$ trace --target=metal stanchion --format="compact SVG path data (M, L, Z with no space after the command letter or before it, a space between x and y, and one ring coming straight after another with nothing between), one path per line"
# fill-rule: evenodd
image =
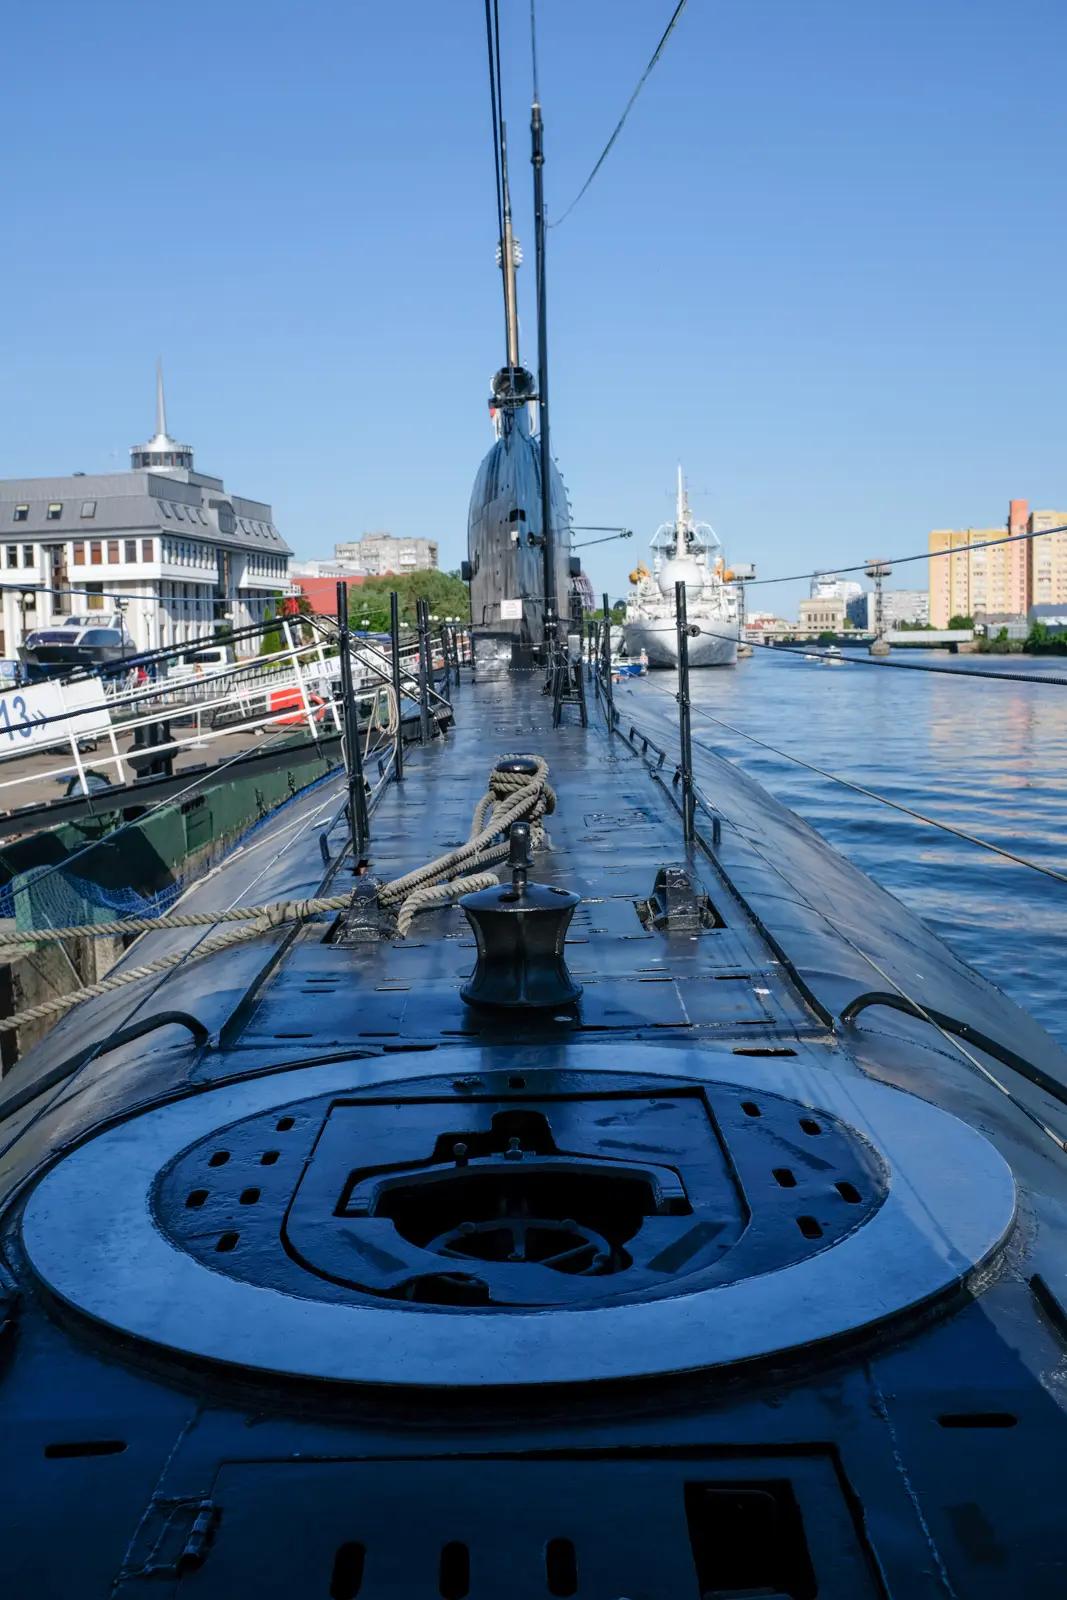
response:
M608 593L603 593L602 658L603 686L607 711L609 733L613 733L615 728L615 717L612 675L610 610Z
M675 584L678 655L678 692L680 748L680 768L682 795L683 836L687 844L693 841L694 830L694 811L695 807L692 764L691 726L689 681L688 627L686 585L680 581Z
M390 616L392 685L396 708L397 724L395 756L393 776L396 782L403 782L403 700L401 687L399 606L398 593L394 590L390 595Z
M340 581L337 585L337 615L340 656L339 660L343 726L343 741L347 783L353 866L358 863L369 840L369 817L364 780L352 673L351 640L346 583Z
M423 743L428 743L432 735L429 702L429 678L431 669L429 643L428 604L425 600L417 600L416 607L418 634L419 683L420 720L420 738Z

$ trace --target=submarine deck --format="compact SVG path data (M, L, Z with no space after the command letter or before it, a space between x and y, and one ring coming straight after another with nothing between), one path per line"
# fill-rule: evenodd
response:
M641 731L553 726L535 678L462 685L449 738L409 753L404 784L384 787L372 816L371 870L388 880L465 839L489 769L504 751L543 753L560 801L530 876L581 895L565 951L582 1000L544 1019L494 1020L462 1004L475 944L458 907L420 914L407 939L341 946L321 919L81 1006L4 1080L0 1191L8 1196L9 1320L0 1352L5 1566L12 1594L58 1593L75 1549L82 1595L388 1595L797 1596L1059 1596L1067 1585L1067 1540L1050 1500L1062 1450L1067 1278L1063 1265L1065 1062L1037 1025L949 954L930 932L728 764L705 760L700 781L720 836L684 849L668 765L642 757ZM419 1184L457 1127L496 1182L498 1130L532 1140L529 1169L583 1152L564 1227L607 1243L612 1263L575 1275L470 1252L457 1211L445 1254L474 1272L405 1276L377 1260L348 1170L405 1170L397 1252L430 1249ZM183 903L208 910L342 888L338 785L304 797ZM637 911L666 865L682 864L709 900L706 928L647 927ZM124 1023L134 1005L193 1014L211 1037L199 1046L175 1026L61 1072L76 1049ZM665 1205L618 1240L607 1211L680 1173L688 1216ZM167 930L141 938L128 961L192 947L203 931ZM632 1187L582 1204L621 1159ZM849 1006L889 992L927 1015L874 1004L845 1022ZM691 1115L694 1098L710 1106L714 1138ZM476 1279L489 1300L452 1304ZM516 1273L542 1284L531 1301Z

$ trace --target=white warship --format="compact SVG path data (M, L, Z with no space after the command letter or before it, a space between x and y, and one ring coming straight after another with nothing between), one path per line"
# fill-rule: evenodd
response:
M642 562L629 576L634 592L628 603L624 633L627 655L634 657L646 651L649 667L675 667L678 656L675 610L675 584L685 582L689 624L701 630L689 638L690 667L735 665L739 635L739 605L737 588L731 584L720 541L709 523L695 521L690 510L683 472L678 466L676 514L673 522L660 525L651 542L652 570Z

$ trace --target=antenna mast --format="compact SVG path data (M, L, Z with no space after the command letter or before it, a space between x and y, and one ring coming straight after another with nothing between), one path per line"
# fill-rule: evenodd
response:
M503 205L503 236L501 242L501 261L504 283L507 341L507 364L513 372L519 365L519 350L516 271L521 259L520 249L513 232L507 161L506 124L501 123L501 154Z
M547 326L545 271L545 221L543 179L543 123L536 87L531 112L532 163L534 171L534 192L538 344L538 374L541 512L543 549L544 593L544 640L549 649L555 637L557 624L556 595L556 533L552 520L548 377Z

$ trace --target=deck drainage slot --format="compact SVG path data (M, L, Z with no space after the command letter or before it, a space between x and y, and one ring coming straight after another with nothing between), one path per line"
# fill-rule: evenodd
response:
M796 1178L792 1170L784 1167L773 1169L773 1175L778 1185L784 1188L796 1187Z
M251 1187L242 1191L239 1198L239 1203L244 1206L252 1205L259 1201L261 1192L259 1188Z
M861 1195L855 1186L846 1180L836 1181L834 1186L843 1199L850 1204L857 1204L861 1202Z
M186 1198L185 1204L188 1209L197 1209L201 1207L208 1197L208 1190L200 1188L190 1191Z
M782 1047L759 1046L757 1047L734 1047L732 1053L740 1056L751 1057L792 1057L797 1054L792 1048Z
M61 1441L45 1444L43 1453L47 1459L66 1459L107 1456L123 1453L127 1448L127 1441L111 1439Z
M790 1483L786 1480L763 1480L731 1483L690 1482L685 1485L685 1509L699 1595L764 1595L789 1596L791 1600L814 1600L819 1591L805 1537L802 1516Z
M953 1429L997 1429L1010 1428L1017 1425L1018 1419L1014 1414L1003 1412L976 1412L972 1413L951 1413L938 1416L937 1421L942 1428Z
M803 1215L796 1218L798 1227L805 1238L811 1240L815 1240L822 1237L823 1229L817 1220L809 1215Z
M526 1078L519 1076L513 1076L508 1078L508 1088L515 1090L521 1090L526 1088Z
M578 1590L577 1563L575 1549L571 1540L564 1538L554 1538L547 1543L545 1551L546 1580L549 1594L553 1596L574 1596Z
M220 1150L213 1153L209 1160L208 1165L213 1168L217 1168L226 1164L229 1159L229 1152L224 1150Z
M239 1234L235 1231L230 1230L223 1233L220 1237L216 1245L216 1251L222 1253L227 1253L233 1250L238 1242L239 1238Z
M338 1547L334 1560L329 1591L329 1600L356 1600L361 1591L364 1575L366 1551L363 1543L349 1542Z
M443 1547L440 1554L438 1585L442 1600L463 1600L470 1592L470 1559L467 1545L460 1542L450 1542Z
M276 1124L276 1130L284 1132L292 1129L294 1125L295 1119L290 1116L283 1116Z
M273 1165L278 1161L280 1152L276 1150L270 1150L263 1152L260 1158L260 1164L267 1166Z
M762 1115L759 1106L751 1101L742 1101L741 1108L745 1115L752 1118L758 1118Z
M806 1117L800 1119L800 1127L804 1133L812 1136L816 1136L821 1134L823 1130L819 1123L811 1118Z

